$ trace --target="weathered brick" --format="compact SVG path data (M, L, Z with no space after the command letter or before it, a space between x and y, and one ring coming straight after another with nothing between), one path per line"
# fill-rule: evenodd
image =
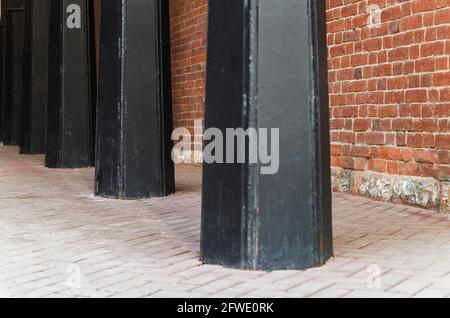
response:
M407 164L414 163L413 150L433 151L437 148L448 152L450 104L450 47L449 4L447 0L426 1L406 0L372 0L368 2L355 0L326 0L327 14L327 37L329 61L330 123L333 159L332 164L357 169L370 166L364 159L380 158L380 150L369 152L370 146L389 146L400 150L401 158L388 159L386 172L397 174L411 172L415 175L435 176L436 172L431 173L426 161L417 166ZM207 1L170 0L171 15L174 119L175 127L192 125L192 119L203 118L205 85L207 16ZM376 4L383 8L381 13L382 23L379 27L367 26L369 15L367 10L369 4ZM351 159L341 160L340 156L354 157L353 164ZM446 156L440 155L441 164L445 164Z

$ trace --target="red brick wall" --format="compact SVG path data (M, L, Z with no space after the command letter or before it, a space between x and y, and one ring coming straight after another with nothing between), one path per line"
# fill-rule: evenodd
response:
M404 175L441 177L450 175L450 118L450 0L372 0L366 1L344 0L326 0L328 26L330 99L332 150L332 165L355 170L367 170ZM377 4L381 10L381 24L368 28L368 5Z
M332 166L355 170L369 170L402 175L442 177L450 174L450 0L325 0L327 7L329 57L330 102L332 150ZM170 0L174 117L175 127L192 127L194 119L203 118L204 112L207 24L207 0ZM368 10L370 5L378 5L381 10L381 24L370 28L368 24L369 17Z
M204 115L205 78L206 62L207 28L207 0L169 0L170 5L171 39L172 61L174 127L180 127L193 128L193 121L196 119L203 119Z

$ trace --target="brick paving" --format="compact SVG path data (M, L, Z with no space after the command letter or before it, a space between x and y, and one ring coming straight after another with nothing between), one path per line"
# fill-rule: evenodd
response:
M93 197L93 169L64 170L51 170L44 168L42 156L19 156L16 147L0 147L0 297L450 297L450 223L448 217L413 207L378 202L342 194L334 194L334 216L335 258L321 268L304 271L248 272L200 264L198 260L199 245L201 169L197 166L181 166L177 168L177 194L167 198L135 201L118 201Z

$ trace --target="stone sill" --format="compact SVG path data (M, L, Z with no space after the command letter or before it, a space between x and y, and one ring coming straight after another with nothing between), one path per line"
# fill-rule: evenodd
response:
M439 213L450 213L450 182L437 180L433 178L408 176L401 176L369 171L356 171L332 167L332 185L333 191L347 193L364 196L373 199L397 203L407 204L429 209L434 209Z

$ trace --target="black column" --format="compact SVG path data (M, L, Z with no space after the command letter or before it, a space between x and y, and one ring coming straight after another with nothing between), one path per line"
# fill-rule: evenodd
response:
M46 166L52 168L75 168L92 166L94 156L94 118L93 113L95 109L95 61L94 56L95 48L92 44L94 37L94 30L91 17L93 13L91 1L85 0L50 0L49 53L48 98L46 152Z
M21 153L28 154L39 154L45 152L45 143L47 108L48 65L48 37L49 11L48 0L25 0L25 35L24 62L24 84L23 95L22 126L20 147Z
M21 113L23 101L23 62L24 40L24 0L10 0L5 4L7 5L6 16L6 41L5 84L5 93L3 139L5 145L18 145L20 141L21 127Z
M110 0L101 2L100 68L98 94L96 176L96 195L117 198L138 198L168 195L174 191L174 170L170 155L171 151L171 132L172 126L169 28L168 2L163 0Z
M279 128L279 171L274 174L262 174L263 165L250 163L240 164L204 164L204 174L201 249L202 260L207 263L246 269L276 270L281 269L302 269L324 264L332 255L331 197L328 118L327 73L327 59L324 0L285 0L281 1L265 0L210 0L209 5L209 25L205 128L217 127L225 133L226 128ZM250 144L247 140L246 147L247 152Z
M5 79L5 71L6 63L5 65L6 37L6 0L1 1L1 7L0 30L0 141L3 141L3 117L5 97L5 87L4 89L5 82L4 77Z

